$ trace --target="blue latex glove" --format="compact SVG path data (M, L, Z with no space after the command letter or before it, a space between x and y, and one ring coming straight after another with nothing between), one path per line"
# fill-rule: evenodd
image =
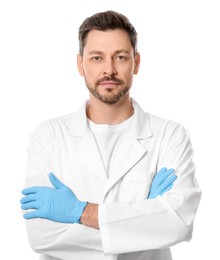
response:
M71 190L57 179L53 173L50 173L49 176L50 181L55 188L50 187L36 186L24 189L21 193L25 195L21 200L21 208L24 210L34 209L33 211L23 214L24 218L28 219L37 218L43 218L51 220L58 222L67 223L80 223L80 218L87 203L88 202L83 202L79 201Z
M151 185L150 191L148 197L148 199L156 198L158 195L162 195L161 196L166 192L172 188L173 184L177 177L174 173L174 169L168 169L164 167L155 175Z

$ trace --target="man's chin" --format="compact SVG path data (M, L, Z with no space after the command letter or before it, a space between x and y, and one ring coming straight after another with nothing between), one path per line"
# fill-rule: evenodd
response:
M99 97L95 97L97 98L102 102L109 105L112 105L116 103L120 100L121 97L111 97L101 96L97 96Z
M102 102L106 104L111 105L118 103L121 98L127 94L129 90L127 89L123 90L125 91L121 91L111 88L99 89L96 88L95 90L90 88L90 93L95 97Z

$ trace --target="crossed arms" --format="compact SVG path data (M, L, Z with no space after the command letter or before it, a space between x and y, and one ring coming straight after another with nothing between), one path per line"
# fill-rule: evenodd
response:
M63 223L81 223L87 226L94 228L99 229L98 216L98 204L94 204L78 200L74 193L65 185L60 181L56 177L53 173L49 173L49 177L51 184L55 187L36 186L30 187L23 190L21 194L25 195L21 200L21 206L22 210L34 210L23 214L25 219L41 218ZM151 199L155 198L160 195L162 196L164 193L171 189L177 177L174 173L174 170L163 167L155 176L152 182L149 194L146 199Z

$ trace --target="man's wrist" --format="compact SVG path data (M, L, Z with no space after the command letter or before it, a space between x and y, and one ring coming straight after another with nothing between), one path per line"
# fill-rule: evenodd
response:
M80 222L84 225L94 228L99 229L98 216L98 204L88 203L87 203L86 207L85 207L80 219Z

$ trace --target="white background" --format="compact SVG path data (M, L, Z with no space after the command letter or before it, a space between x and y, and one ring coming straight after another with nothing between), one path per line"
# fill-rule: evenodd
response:
M182 243L172 248L174 260L197 259L220 259L219 246L220 220L219 207L219 195L220 171L219 167L220 129L219 119L220 59L220 15L219 1L207 0L164 1L86 0L81 1L17 0L2 0L0 4L0 158L1 173L0 194L1 207L0 220L1 252L5 259L14 259L31 260L38 259L38 255L31 251L28 243L23 219L21 215L19 201L21 197L20 192L23 186L26 161L26 146L28 142L29 135L38 124L49 118L73 112L79 107L87 96L87 91L83 79L78 74L76 67L76 56L78 52L78 41L77 36L78 28L83 20L88 16L96 12L111 9L124 13L136 27L139 35L139 49L142 59L140 72L135 78L131 94L141 105L147 111L156 115L172 119L183 124L191 133L191 139L194 147L197 179L203 191L201 203L197 213L192 241L188 243Z

